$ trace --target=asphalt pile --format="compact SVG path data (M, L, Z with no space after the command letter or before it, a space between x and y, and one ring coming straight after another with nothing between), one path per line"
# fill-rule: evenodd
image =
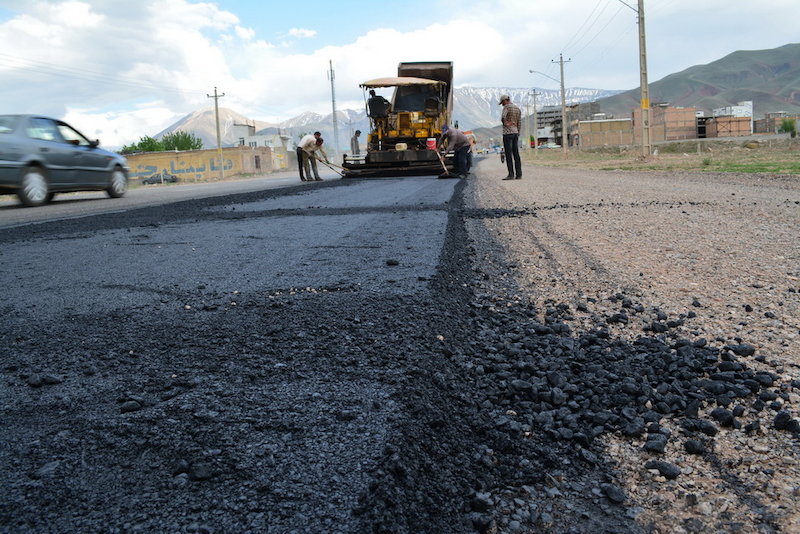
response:
M642 468L655 470L668 481L681 477L681 466L660 459L669 441L677 441L689 454L706 455L713 464L713 439L721 427L743 428L745 432L781 432L789 439L800 437L800 421L784 407L790 389L800 387L797 382L783 383L778 372L762 370L766 363L753 346L739 340L736 344L715 345L702 338L686 339L674 330L696 316L693 312L672 319L658 309L646 309L621 293L610 298L602 321L588 332L573 332L570 325L576 313L587 312L596 302L591 299L577 311L562 303L546 309L542 323L536 309L521 302L484 294L473 302L471 335L461 348L460 361L474 382L475 402L484 411L484 435L493 437L493 466L515 466L495 473L494 496L486 485L475 490L470 510L474 528L481 533L536 528L557 532L586 531L588 527L638 533L643 528L632 521L639 512L631 509L612 462L607 461L597 438L606 432L644 442L645 460ZM643 329L632 341L623 339L612 325L625 324L636 316ZM603 519L597 519L589 510L594 506L605 511ZM772 423L769 428L761 428L764 412ZM524 494L501 488L525 488ZM531 501L545 505L531 511ZM562 498L547 506L553 496Z
M468 365L478 377L478 386L489 403L515 410L516 416L498 416L496 427L526 432L535 428L554 440L571 440L585 447L603 432L619 432L626 436L639 437L648 434L664 435L648 431L648 424L657 424L663 417L674 416L685 418L686 431L710 434L717 425L741 429L743 416L766 409L780 411L786 393L774 387L781 376L775 373L751 368L745 359L755 355L755 348L745 343L719 347L710 345L705 338L693 340L677 337L643 335L631 342L615 339L603 325L590 332L573 335L567 321L561 319L570 314L567 306L548 308L544 325L535 320L535 309L519 310L514 313L490 314L488 327L481 331L482 340L475 342ZM780 415L777 427L792 432L799 431L797 419ZM650 330L669 331L668 321L657 319L662 315L654 309ZM706 404L717 405L711 414L713 421L698 420L700 407ZM656 452L663 438L654 438L654 444L646 446Z

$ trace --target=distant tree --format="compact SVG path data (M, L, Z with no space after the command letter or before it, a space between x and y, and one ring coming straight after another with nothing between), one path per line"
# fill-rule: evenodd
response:
M786 118L781 121L779 128L779 132L784 133L789 133L792 138L796 137L797 133L797 124L794 119Z
M203 148L203 141L193 134L182 131L177 131L164 135L160 141L149 136L141 137L137 143L123 146L120 150L120 154L130 154L144 152L156 152L180 150L197 150Z
M165 134L160 141L163 143L163 150L198 150L203 148L203 141L192 133L185 132L185 131L178 130L171 133Z
M130 154L140 152L159 152L165 150L162 142L149 136L145 136L140 138L138 142L130 145L124 145L120 151L121 154Z

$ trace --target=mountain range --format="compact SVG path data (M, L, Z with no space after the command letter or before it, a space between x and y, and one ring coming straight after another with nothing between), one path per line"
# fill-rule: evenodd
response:
M459 127L466 130L497 125L500 121L499 95L507 94L522 108L533 112L533 90L525 88L484 88L465 87L454 89L454 121L458 122ZM252 120L231 109L220 107L220 132L223 146L231 146L237 142L232 128L234 124L253 124L258 134L272 134L281 133L297 139L304 134L319 130L330 144L334 142L332 113L323 115L312 112L306 112L279 123ZM214 108L208 107L189 114L154 136L160 139L163 135L179 130L190 132L203 140L204 147L217 147ZM369 123L365 110L347 110L337 110L339 149L347 149L352 131L358 129L365 132L369 130ZM620 92L600 89L570 88L565 90L567 103L579 103L590 102ZM560 90L536 89L535 97L537 109L549 106L560 106Z
M715 108L736 104L741 101L753 100L756 118L769 112L782 111L795 115L800 114L800 44L789 44L775 49L752 51L737 51L709 64L694 66L649 84L651 103L666 102L673 106L694 107L709 112ZM462 129L492 128L498 125L501 107L497 104L500 94L507 94L523 109L523 116L533 112L533 88L492 88L458 87L454 89L454 118ZM223 145L230 146L236 142L232 129L234 123L254 125L260 134L283 133L296 139L302 134L317 130L333 145L333 116L307 112L277 124L253 120L226 108L220 108L220 127ZM566 100L568 104L595 102L598 110L611 116L629 117L632 109L639 107L639 88L626 91L579 88L566 88ZM216 128L213 108L206 108L190 114L161 132L156 137L178 130L190 131L203 140L205 147L216 147ZM337 110L338 147L345 150L349 145L350 132L357 129L367 132L369 128L365 110ZM551 106L560 106L560 91L536 88L536 109Z
M800 115L800 44L796 43L772 49L752 51L737 51L708 64L694 66L649 84L649 93L651 104L665 102L676 107L694 107L705 111L736 104L742 101L753 101L756 118L770 112L784 111L792 115ZM629 116L631 109L639 107L640 89L636 88L597 100L603 112L619 116Z

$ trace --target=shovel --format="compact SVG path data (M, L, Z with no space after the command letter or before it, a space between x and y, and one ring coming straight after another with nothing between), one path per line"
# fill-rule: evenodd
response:
M332 170L333 170L343 177L347 174L357 174L361 171L355 170L347 169L334 163L326 162L318 157L317 156L317 160L327 166Z
M458 176L451 173L447 168L443 158L437 149L437 151L435 151L440 162L444 170L444 173L439 175L438 178L441 179L453 178L457 178Z

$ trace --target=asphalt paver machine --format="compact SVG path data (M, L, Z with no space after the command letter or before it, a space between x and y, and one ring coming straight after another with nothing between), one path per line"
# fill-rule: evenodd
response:
M365 96L366 109L370 124L366 153L359 155L345 154L343 164L345 176L378 176L412 174L427 174L441 171L443 163L437 152L437 146L443 125L450 124L452 113L452 62L405 62L398 65L398 76L370 80L360 84ZM444 166L452 168L451 158L445 158ZM391 100L382 95L391 91Z

